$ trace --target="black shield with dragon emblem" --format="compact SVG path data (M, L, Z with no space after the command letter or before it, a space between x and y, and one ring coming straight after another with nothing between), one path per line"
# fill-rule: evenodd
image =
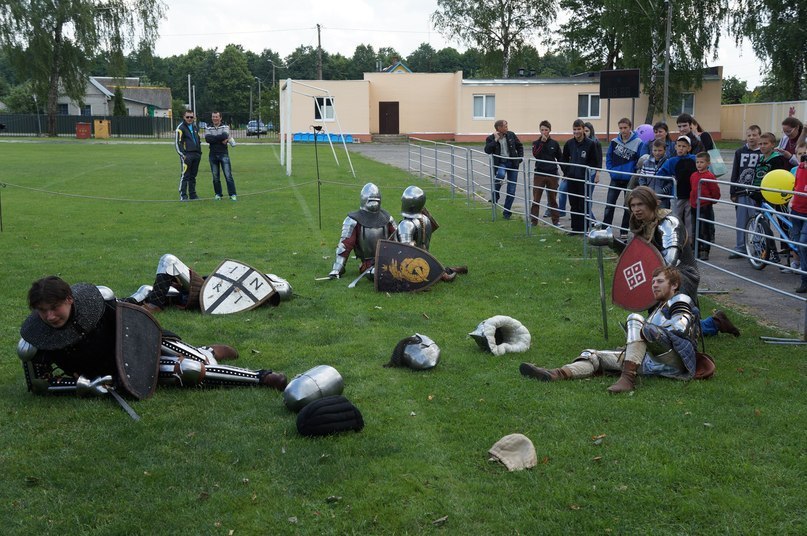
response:
M444 268L437 259L425 250L395 241L380 240L376 248L375 265L375 289L384 292L414 292L421 291L429 287L439 280L444 272Z

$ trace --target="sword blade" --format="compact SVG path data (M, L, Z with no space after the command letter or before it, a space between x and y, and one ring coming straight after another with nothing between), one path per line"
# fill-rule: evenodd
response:
M359 281L368 273L374 268L372 266L363 272L354 280L348 285L348 288L354 288Z
M137 421L141 420L139 416L134 410L117 392L112 389L107 390L118 403L129 415L133 420Z

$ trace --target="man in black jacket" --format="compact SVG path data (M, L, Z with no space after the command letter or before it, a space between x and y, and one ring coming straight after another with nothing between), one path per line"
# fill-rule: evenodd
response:
M593 140L585 136L584 123L581 119L576 119L573 123L573 137L564 144L561 168L568 183L568 189L571 217L572 233L581 233L585 231L585 190L589 168L598 169L602 163L597 161L597 152Z
M485 153L493 155L493 163L496 172L492 194L492 202L497 204L499 197L499 192L503 179L507 179L506 195L503 213L504 219L510 219L512 213L511 210L517 186L519 168L523 159L523 145L515 134L508 130L508 123L504 120L497 120L494 124L495 132L486 138Z
M175 148L180 157L181 169L181 178L179 188L180 200L183 201L199 199L196 190L196 178L202 154L198 129L194 123L194 112L190 110L185 110L183 123L179 124L175 133Z
M533 189L533 201L530 209L532 225L537 225L543 191L547 190L548 204L550 208L552 224L556 226L559 224L559 216L556 198L559 182L557 162L561 161L563 156L559 143L550 137L551 125L548 120L543 120L539 125L541 137L532 143L532 155L536 159Z

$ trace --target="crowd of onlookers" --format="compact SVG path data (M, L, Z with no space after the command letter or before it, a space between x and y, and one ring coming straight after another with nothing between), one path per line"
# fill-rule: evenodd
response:
M746 223L758 213L764 200L760 188L766 175L775 170L786 170L794 175L793 188L795 194L791 202L772 206L776 211L789 214L791 241L796 243L796 251L782 243L785 264L779 268L783 271L791 271L807 264L807 153L807 133L801 121L793 116L783 119L781 139L755 125L747 127L745 145L736 150L731 170L727 170L712 137L687 113L677 116L678 137L673 141L668 124L661 122L642 126L635 130L629 118L618 120L619 133L609 142L605 155L605 168L610 177L602 220L596 219L592 209L593 190L600 180L598 171L603 163L602 147L591 124L576 118L573 124L573 137L562 145L551 137L551 124L546 120L539 123L540 137L532 143L532 155L535 160L530 218L532 224L537 226L542 206L548 207L543 216L559 227L569 204L572 234L584 233L586 218L611 227L621 193L625 197L635 187L640 185L650 187L659 197L662 209L669 209L687 229L691 229L690 241L700 260L708 260L715 233L714 205L720 198L720 190L716 178L730 176L730 199L735 208L736 241L729 259L745 258L746 250ZM519 170L524 156L523 144L503 119L494 123L495 132L486 138L485 152L492 155L495 174L491 201L497 204L502 183L507 182L503 218L511 218ZM768 262L778 264L782 261L773 238L767 241L769 247ZM629 211L625 209L618 229L621 237L627 236ZM807 274L802 274L797 293L807 293ZM541 204L545 192L547 197L546 206Z

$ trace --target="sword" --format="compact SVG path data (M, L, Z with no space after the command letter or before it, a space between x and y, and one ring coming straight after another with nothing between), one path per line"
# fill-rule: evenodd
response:
M348 288L354 288L359 281L375 267L373 265L363 272L354 280L348 285Z
M129 404L112 388L108 388L108 392L129 415L133 420L137 421L141 420L139 416Z

